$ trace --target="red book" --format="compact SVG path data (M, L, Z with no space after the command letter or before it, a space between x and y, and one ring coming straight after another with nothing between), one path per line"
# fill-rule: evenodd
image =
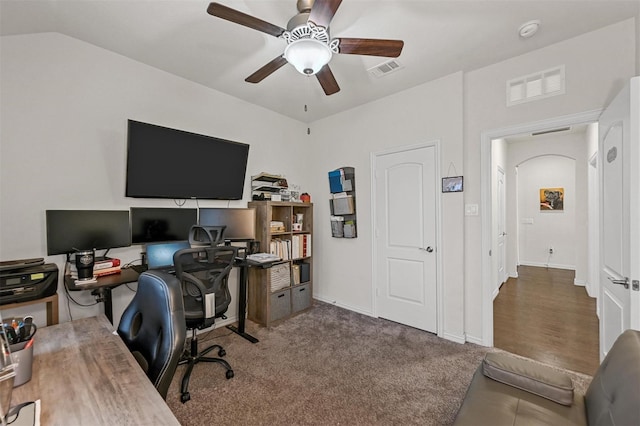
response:
M96 270L94 268L94 276L99 277L107 275L109 275L121 273L121 267L119 266L115 266L113 267L100 269Z

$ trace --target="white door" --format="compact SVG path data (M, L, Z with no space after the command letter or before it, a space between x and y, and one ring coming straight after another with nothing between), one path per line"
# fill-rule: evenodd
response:
M620 92L602 114L599 120L599 138L601 193L601 202L600 250L601 254L600 271L600 353L601 359L606 355L616 338L626 329L640 327L640 293L637 288L637 283L640 278L640 177L638 170L640 163L640 77L635 77L624 90Z
M496 260L497 264L496 268L497 272L496 289L497 289L507 280L506 265L506 239L505 216L506 208L505 199L506 195L505 180L505 172L499 166L497 170L496 185L497 195L496 228Z
M426 146L408 150L379 155L374 158L375 194L375 272L377 283L377 312L380 317L431 332L437 333L437 296L436 249L437 191L436 146Z

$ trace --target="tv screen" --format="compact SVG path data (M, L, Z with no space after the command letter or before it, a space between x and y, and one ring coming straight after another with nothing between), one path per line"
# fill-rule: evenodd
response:
M226 227L223 234L224 240L237 241L249 241L255 239L256 230L255 228L256 216L255 209L249 208L199 208L199 225L208 226L218 226L225 225Z
M249 145L208 136L136 121L128 119L128 132L126 196L137 198L211 199L234 200L242 199L249 148Z
M188 240L190 228L197 223L197 209L185 208L134 208L131 208L131 218L132 240L133 244L143 243Z
M51 255L72 253L79 250L106 249L131 246L131 237L129 215L129 211L103 210L46 210L47 255Z

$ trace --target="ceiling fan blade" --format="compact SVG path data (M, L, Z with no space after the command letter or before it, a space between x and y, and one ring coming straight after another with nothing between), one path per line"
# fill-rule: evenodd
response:
M289 62L282 56L278 56L245 79L246 82L253 83L258 83Z
M369 39L353 38L339 38L339 53L344 54L350 54L365 55L389 57L398 57L402 51L404 44L405 43L401 40Z
M319 26L322 26L326 28L329 27L330 22L335 14L342 1L343 0L315 0L312 7L308 20Z
M218 3L213 2L208 5L207 11L210 15L236 23L277 37L279 37L285 30L282 28L252 16L228 7Z
M334 76L328 65L325 65L316 75L318 80L324 91L327 96L337 93L340 89Z

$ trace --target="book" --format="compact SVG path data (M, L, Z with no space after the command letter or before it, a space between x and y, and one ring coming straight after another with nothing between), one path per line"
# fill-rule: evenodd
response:
M107 258L107 259L95 261L93 269L95 271L115 267L122 265L120 259L116 258ZM77 267L72 261L69 265L69 271L77 273Z
M108 275L114 274L121 273L121 267L119 266L114 266L114 267L95 270L94 271L94 276L98 277Z

